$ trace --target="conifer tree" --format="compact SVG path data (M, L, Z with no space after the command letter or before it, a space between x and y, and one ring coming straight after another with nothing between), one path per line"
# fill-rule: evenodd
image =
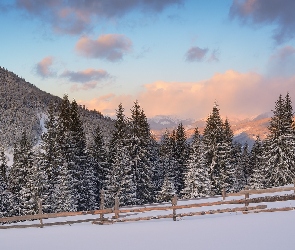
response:
M184 186L185 174L187 165L187 161L189 153L189 147L186 141L187 139L185 133L184 127L183 127L182 123L180 123L177 128L175 135L175 147L174 158L176 161L176 165L174 170L175 176L175 186L177 194L180 195L181 190L183 190Z
M253 168L250 163L250 155L248 151L248 144L246 141L242 149L241 158L239 163L242 168L242 169L244 176L245 183L244 184L245 186L249 184L249 179L253 172Z
M153 198L153 170L151 144L152 146L152 139L148 122L146 117L143 111L136 100L131 110L131 117L129 122L130 130L130 139L129 143L130 149L130 154L132 162L132 169L134 177L136 188L136 193L137 203L142 204L152 202Z
M74 183L74 188L78 194L77 198L78 202L78 210L83 211L97 207L96 200L96 195L98 194L98 190L96 189L94 171L92 167L89 163L87 159L86 139L82 122L80 116L77 103L74 99L70 106L70 129L69 133L70 137L70 143L72 158L69 164L70 169Z
M160 202L171 202L171 200L175 194L176 192L173 181L172 181L170 176L167 173L164 178L164 180L160 191L158 192L157 197L157 201Z
M175 179L174 171L176 162L174 161L173 154L173 150L172 148L170 134L167 128L164 134L161 139L159 147L159 163L157 168L157 172L154 177L155 179L156 177L155 184L155 189L159 192L161 191L164 181L165 177L171 182L172 182L174 188L174 177Z
M189 157L188 161L187 170L185 174L185 186L182 192L183 197L188 199L210 195L210 189L209 168L205 165L204 150L204 146L200 136L198 128L196 128L194 134Z
M14 161L11 169L9 175L9 187L16 199L17 204L16 206L18 211L20 215L29 215L37 213L38 209L37 202L40 192L41 188L39 185L41 182L39 174L36 167L34 165L34 154L32 145L25 131L24 131L20 140L15 146L14 151Z
M57 121L56 149L56 157L58 176L56 185L53 196L55 201L55 211L78 211L78 185L80 184L77 179L77 173L75 173L75 148L72 149L72 143L71 122L71 106L67 95L64 96L59 109L60 110Z
M153 134L150 147L151 145L151 151L152 159L151 157L152 166L152 170L153 172L152 177L153 196L156 197L158 191L160 191L161 186L163 182L163 169L160 162L160 145L156 140Z
M100 202L100 190L104 189L106 184L106 179L109 173L108 155L102 132L99 125L97 125L93 135L93 139L92 143L89 148L89 152L91 165L94 171L95 182L97 195L96 196L96 200L97 206Z
M15 207L15 206L13 203L13 199L12 195L9 191L8 189L7 182L4 180L2 175L0 175L0 218L3 217L7 217L12 216L16 214Z
M294 169L294 155L295 141L294 132L292 128L292 113L293 115L291 101L288 93L285 100L284 100L280 94L279 98L275 104L275 108L268 128L270 132L265 142L264 152L263 156L263 160L266 170L267 187L275 186L279 186L288 184L292 183L295 176Z
M41 137L40 152L37 160L37 164L43 169L45 177L43 177L47 180L44 184L44 194L42 198L43 208L44 212L54 212L53 205L54 203L53 198L53 194L57 181L58 174L57 153L57 130L56 132L57 122L55 112L55 108L54 104L50 104L48 111L47 118L45 122L45 126L46 132L43 133Z
M257 136L251 151L250 162L252 166L253 170L249 181L249 186L254 189L262 189L266 187L266 174L264 165L262 160L263 154L263 145L261 140L259 136Z
M6 217L11 216L13 215L15 211L14 210L13 199L11 194L8 190L7 175L7 162L6 157L4 153L4 150L1 150L0 153L0 217Z
M54 190L52 199L54 202L54 210L56 213L61 212L73 212L77 211L77 204L75 200L76 198L72 189L72 177L69 172L68 167L66 162L60 162L59 167L59 173L57 177L57 183Z
M107 174L106 179L106 183L105 187L106 191L106 204L110 207L114 205L115 197L118 197L121 205L130 205L136 203L136 188L134 182L134 178L132 169L132 165L128 143L127 124L122 104L119 104L118 109L116 113L115 129L114 129L110 143L110 151L109 155L110 163L110 168Z
M221 194L223 188L228 192L232 191L233 179L233 165L231 157L232 155L232 144L230 138L226 138L224 132L224 125L220 116L219 111L216 103L213 108L212 112L209 116L206 122L206 126L204 130L204 137L203 137L205 152L205 158L206 164L209 168L209 172L211 185L211 191L213 195L217 194Z
M3 183L4 182L7 183L7 169L8 169L6 156L4 150L5 149L1 149L0 154L0 174L2 178Z

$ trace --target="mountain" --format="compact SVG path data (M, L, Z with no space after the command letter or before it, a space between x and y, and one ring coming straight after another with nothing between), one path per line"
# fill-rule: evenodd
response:
M261 139L265 139L268 133L268 129L267 129L272 112L267 112L250 119L243 119L243 120L235 118L229 119L232 129L234 133L234 140L242 144L247 142L251 148L255 140L257 135L259 135ZM166 129L170 131L176 128L180 122L183 124L187 132L187 137L190 138L193 134L195 128L198 127L201 133L202 134L206 124L206 119L197 120L195 121L191 119L182 119L175 117L166 116L162 116L158 115L148 120L150 124L151 129L158 140L160 139Z
M46 112L50 103L54 103L58 105L61 101L61 98L52 95L39 89L35 86L12 72L0 67L0 146L6 148L11 148L20 136L24 129L31 137L33 142L37 143L44 128L44 120L46 116ZM105 136L107 139L113 126L113 120L103 116L99 111L91 111L85 108L85 106L79 106L81 118L84 123L84 127L87 139L89 141L93 130L99 123Z

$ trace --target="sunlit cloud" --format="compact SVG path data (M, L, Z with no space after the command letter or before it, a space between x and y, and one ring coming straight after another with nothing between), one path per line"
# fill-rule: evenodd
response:
M123 35L119 34L106 34L100 36L95 40L93 40L88 37L84 37L80 38L75 47L76 51L83 56L91 58L96 58L105 59L112 62L121 60L125 54L131 51L132 45L132 41L127 37Z
M240 19L243 23L254 25L261 25L270 24L276 27L273 32L273 37L276 42L280 44L291 39L295 38L295 17L294 13L295 5L295 1L293 0L234 0L231 6L230 11L230 15L232 18L236 18Z
M211 112L214 102L217 101L221 110L221 114L225 116L239 118L246 118L260 114L271 110L280 93L284 95L288 92L295 94L295 76L287 78L269 78L253 72L245 73L240 73L233 70L229 70L224 73L218 73L208 80L197 82L171 82L159 81L147 84L143 87L142 91L134 95L119 95L111 94L88 101L79 101L92 109L96 109L107 115L114 115L118 105L121 101L126 111L126 115L130 115L129 111L133 104L133 100L138 100L149 118L158 115L171 115L180 117L197 119L204 118Z
M44 78L51 77L55 76L56 74L52 69L53 61L54 63L54 58L51 56L49 56L44 58L39 62L37 63L35 69L36 67L36 73L40 76Z

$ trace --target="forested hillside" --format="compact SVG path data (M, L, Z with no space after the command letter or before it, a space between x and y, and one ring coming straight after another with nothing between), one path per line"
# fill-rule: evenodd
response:
M0 136L1 146L5 148L12 147L17 139L19 139L23 131L25 131L35 144L39 140L42 132L42 121L45 117L50 103L55 103L58 110L58 106L61 102L61 98L54 96L39 89L31 83L27 82L22 78L11 72L1 67L0 68L0 132L1 130ZM85 127L85 131L88 138L97 124L100 124L106 137L111 131L113 122L108 118L103 117L101 113L93 111L89 111L82 107L79 107L81 118Z

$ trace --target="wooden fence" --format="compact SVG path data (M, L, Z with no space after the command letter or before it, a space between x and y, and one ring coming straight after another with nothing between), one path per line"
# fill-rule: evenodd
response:
M112 208L105 208L104 203L104 191L101 192L101 198L100 209L98 210L75 212L70 212L52 213L44 214L42 211L42 203L39 199L39 213L34 215L29 215L9 217L0 218L0 223L9 223L23 221L39 220L39 223L31 224L30 225L18 223L19 224L5 224L0 226L0 229L17 228L37 227L41 228L45 226L64 225L68 225L85 222L91 222L94 224L111 224L117 222L122 222L146 220L166 218L172 218L175 222L178 217L202 215L211 214L233 212L242 212L245 214L252 212L265 212L286 211L294 209L294 207L267 209L266 205L249 206L250 202L252 204L267 202L284 201L291 200L295 200L295 194L268 196L254 198L250 198L250 195L256 194L273 193L287 191L295 191L295 182L293 187L285 187L256 190L250 190L246 189L236 193L228 193L222 192L222 196L216 196L213 198L222 197L221 201L195 203L181 205L177 205L178 201L176 196L172 197L172 203L152 204L141 207L137 206L131 207L125 207L119 208L119 199L115 198L115 206ZM177 210L225 205L235 205L233 204L239 205L243 204L243 207L228 208L185 213L177 213ZM99 218L94 218L78 220L69 220L62 222L45 222L44 219L79 216L80 215L100 215ZM152 211L168 211L172 209L172 213L164 215L151 216L134 218L128 218L128 213L140 213ZM226 200L226 197L231 197L234 196L244 196L244 198L233 200ZM213 197L207 197L205 198L193 199L189 202L196 200L205 200ZM104 216L108 214L112 215L107 218ZM189 200L178 200L184 202Z

